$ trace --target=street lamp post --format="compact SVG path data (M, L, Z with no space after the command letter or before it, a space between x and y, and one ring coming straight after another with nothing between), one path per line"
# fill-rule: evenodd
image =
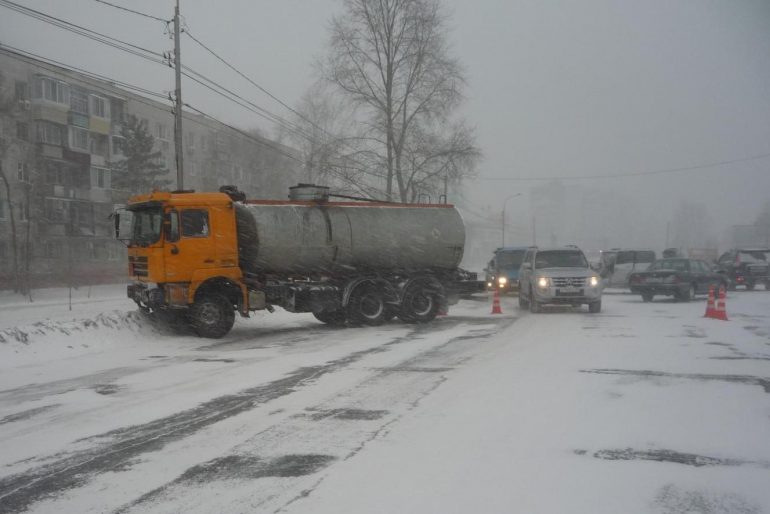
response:
M504 200L503 205L501 217L502 247L506 246L505 245L505 210L507 202L513 198L517 197L521 195L521 193L517 193L508 197Z

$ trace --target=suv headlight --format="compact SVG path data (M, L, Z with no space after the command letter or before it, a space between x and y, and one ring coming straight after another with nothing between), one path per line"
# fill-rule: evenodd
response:
M586 279L587 285L591 286L589 287L594 287L598 286L600 282L600 278L597 276L592 276Z
M550 279L546 277L542 277L538 278L537 283L538 287L542 288L546 288L550 286Z
M507 282L507 278L505 277L499 277L498 279L498 283L502 286L506 284Z

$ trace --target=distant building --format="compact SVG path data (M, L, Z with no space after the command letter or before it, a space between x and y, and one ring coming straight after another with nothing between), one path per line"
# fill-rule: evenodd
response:
M129 114L147 123L171 183L175 184L174 122L170 106L133 93L102 80L0 48L0 165L9 181L10 199L6 196L5 185L0 182L0 290L11 286L13 254L11 214L15 220L18 261L22 270L28 270L33 284L78 283L122 279L125 271L125 248L112 238L112 223L109 218L115 204L124 202L130 192L114 190L111 163L123 158L122 126ZM245 135L206 117L185 112L183 117L185 189L216 190L220 185L235 184L252 198L282 198L299 176L302 159L296 150L254 134Z

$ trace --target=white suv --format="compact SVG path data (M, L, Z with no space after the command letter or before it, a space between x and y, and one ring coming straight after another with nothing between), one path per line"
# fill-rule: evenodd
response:
M528 308L534 313L540 312L542 304L564 304L576 306L587 304L591 313L601 312L601 301L602 289L600 276L591 269L585 256L579 248L573 246L548 248L529 247L519 272L519 307Z

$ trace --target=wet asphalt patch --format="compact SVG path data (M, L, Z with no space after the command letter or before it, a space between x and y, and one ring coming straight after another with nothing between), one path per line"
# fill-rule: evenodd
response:
M642 378L662 378L683 379L705 381L719 381L749 385L754 385L762 387L766 393L770 393L770 379L746 375L722 375L702 374L674 373L646 370L601 369L586 369L579 372L584 373L615 375L634 376Z
M214 480L228 480L239 479L252 480L269 477L296 477L310 475L326 467L337 458L333 456L317 454L297 455L287 455L267 460L255 456L233 455L220 458L190 468L174 482L179 483L191 482L200 483L207 483Z
M29 419L37 415L55 408L60 406L62 404L52 404L22 411L14 414L8 415L0 419L0 425L24 420Z
M213 481L238 480L254 480L273 477L282 478L291 478L309 475L320 471L337 459L333 456L320 454L292 454L269 459L251 455L232 455L219 458L191 467L175 480L143 495L131 503L116 510L113 514L120 514L128 511L134 507L152 502L161 498L170 489L176 486L195 486L201 484L207 484Z
M341 409L317 410L312 410L310 416L312 420L317 421L331 418L335 419L357 421L361 420L368 421L381 419L390 412L386 410L377 410L355 409L351 408Z
M92 388L95 392L101 395L111 395L116 393L123 389L122 387L115 384L97 384Z
M379 371L386 373L399 373L403 372L408 373L438 373L451 371L456 368L450 367L430 367L408 366L392 366L394 367L379 368L375 368Z
M661 488L655 498L654 504L661 509L661 514L683 514L688 513L711 514L759 514L763 511L761 507L748 502L737 494L729 493L722 493L706 490L683 490L673 484L668 484Z
M619 461L651 461L672 463L696 467L715 466L737 466L750 465L770 470L770 462L746 460L729 458L721 458L688 453L684 453L666 449L638 450L630 448L622 449L609 449L596 451L591 455L595 458L604 460ZM587 455L587 450L574 450L577 455Z

